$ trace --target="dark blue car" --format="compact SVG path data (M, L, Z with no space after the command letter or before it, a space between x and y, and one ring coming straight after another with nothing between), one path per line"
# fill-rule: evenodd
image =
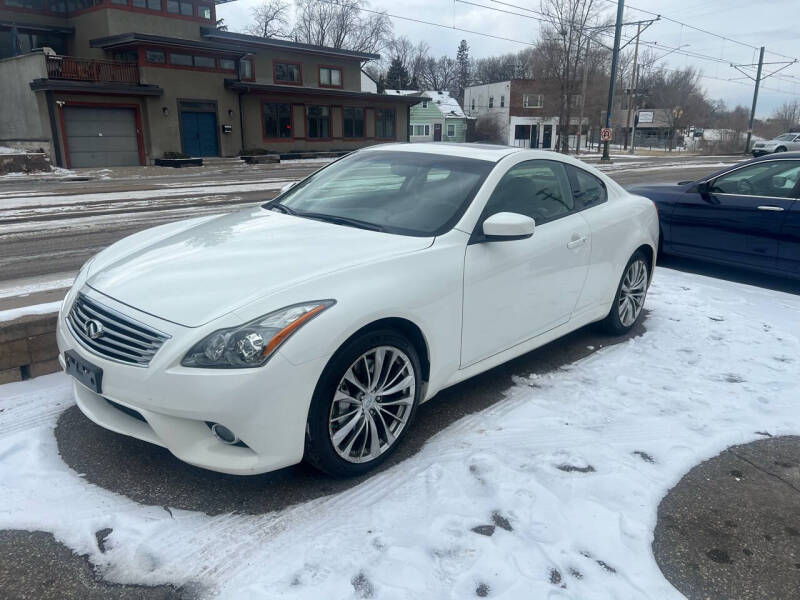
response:
M637 186L629 188L631 192L652 199L658 207L661 232L661 251L665 253L707 260L800 278L800 151L762 157L736 164L697 181L668 185Z

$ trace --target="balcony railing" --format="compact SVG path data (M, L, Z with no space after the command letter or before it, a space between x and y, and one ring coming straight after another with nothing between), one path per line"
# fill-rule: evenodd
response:
M139 66L135 63L131 63L115 61L77 58L64 56L46 56L46 62L48 78L96 82L110 82L139 84Z

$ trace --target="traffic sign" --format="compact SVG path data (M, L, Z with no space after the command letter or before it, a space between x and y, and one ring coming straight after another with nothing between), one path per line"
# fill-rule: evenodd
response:
M610 128L602 128L600 136L600 140L604 142L610 142L612 139L612 134L613 130Z

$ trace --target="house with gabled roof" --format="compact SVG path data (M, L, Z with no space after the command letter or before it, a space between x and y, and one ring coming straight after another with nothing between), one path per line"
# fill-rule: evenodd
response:
M423 97L422 101L412 106L410 110L409 123L409 142L428 142L435 141L466 142L467 123L468 119L457 100L446 91L391 90L387 89L384 94L400 96L410 96L417 95Z

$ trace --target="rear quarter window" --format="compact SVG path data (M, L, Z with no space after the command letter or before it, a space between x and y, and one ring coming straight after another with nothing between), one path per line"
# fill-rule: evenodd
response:
M584 170L572 165L567 165L568 173L574 199L576 210L581 210L602 204L607 200L607 192L605 184L596 176Z

